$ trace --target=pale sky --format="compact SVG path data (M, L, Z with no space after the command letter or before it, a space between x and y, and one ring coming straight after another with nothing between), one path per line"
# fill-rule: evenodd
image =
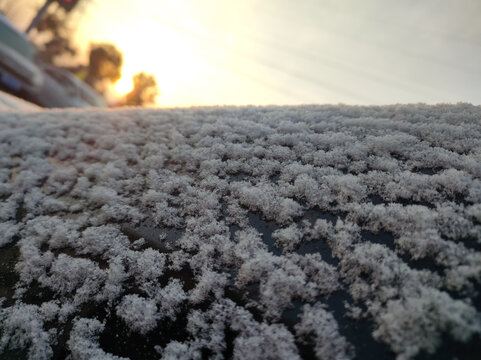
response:
M477 0L302 0L296 1L284 0L92 0L81 17L77 33L86 40L114 42L124 53L125 63L123 85L124 90L128 88L128 80L135 72L146 71L155 75L161 92L159 106L274 104L332 103L363 104L466 102L481 104L481 1Z

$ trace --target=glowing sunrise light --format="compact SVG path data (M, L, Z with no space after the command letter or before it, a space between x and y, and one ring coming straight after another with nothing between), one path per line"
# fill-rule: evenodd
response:
M118 94L123 95L129 93L133 88L133 84L132 77L130 76L124 76L116 82L114 86L114 89Z
M125 0L91 0L96 6L88 6L79 26L79 43L83 43L86 54L90 42L113 43L124 55L123 77L113 88L121 96L133 89L130 75L142 72L155 76L160 92L156 105L160 107L231 104L305 104L318 103L379 104L422 102L432 103L465 101L480 104L481 73L478 69L481 55L478 38L481 31L475 16L479 11L479 1L458 0L467 6L440 5L434 0L427 0L425 5L418 5L416 16L410 17L407 23L401 14L412 14L411 7L399 5L394 1L367 0L363 3L350 0L328 1L304 0L301 6L295 2L270 0L225 1L209 0L144 0L140 2ZM429 12L437 8L436 17ZM371 10L379 8L375 16Z

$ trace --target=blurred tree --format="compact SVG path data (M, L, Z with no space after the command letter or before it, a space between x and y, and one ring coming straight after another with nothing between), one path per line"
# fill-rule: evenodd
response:
M106 81L114 83L121 77L121 71L123 63L123 55L121 51L112 44L106 43L100 43L98 44L91 44L90 48L89 63L86 75L84 81L101 92L103 92Z
M47 63L52 64L56 62L56 58L66 55L75 56L77 52L72 44L71 35L72 32L69 28L65 19L65 13L62 14L58 12L50 12L44 16L36 28L38 33L43 35L47 33L47 36L38 36L38 38L42 37L45 41L38 40L40 47L38 54L39 59Z
M79 78L87 83L100 93L105 95L109 87L108 83L114 83L120 79L123 62L123 53L112 44L106 43L91 44L89 51L89 61L87 65L81 63L74 41L76 27L79 23L78 19L85 12L87 8L94 0L78 0L78 4L71 12L67 11L57 2L53 2L36 26L29 33L29 39L39 48L36 56L38 60L61 67L73 73ZM25 20L25 8L38 8L46 0L0 0L0 12L17 24ZM144 74L137 81L137 95L132 92L129 102L133 105L140 105L154 102L157 91L155 78ZM126 104L124 99L121 104Z
M29 36L32 41L39 49L38 58L43 61L51 64L58 65L62 62L71 64L79 61L76 57L77 52L73 40L76 34L74 30L79 23L78 19L86 10L93 0L58 0L52 2L48 7L46 13L41 17L39 22L36 27L29 32ZM31 21L36 13L45 2L45 0L0 0L0 13L4 14L9 20L22 28L25 21L32 16ZM65 10L73 8L72 11ZM31 11L35 8L37 11Z
M155 76L141 72L133 76L133 90L125 96L125 105L136 106L154 104L156 98L159 93L157 82Z

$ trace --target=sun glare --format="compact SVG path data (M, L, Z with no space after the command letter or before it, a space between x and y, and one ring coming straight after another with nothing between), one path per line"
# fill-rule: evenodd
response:
M106 42L113 42L124 54L123 76L113 87L114 92L121 97L133 89L132 76L140 72L154 75L157 81L160 94L157 104L161 106L187 106L195 104L201 104L205 102L204 95L215 74L213 67L206 62L205 57L213 57L219 59L211 54L217 48L201 42L195 35L198 31L198 25L190 19L189 12L181 6L182 2L176 1L164 9L169 15L148 17L142 9L135 8L121 14L115 22L108 17L94 26L86 27L82 35L87 39L95 38L96 34L101 33ZM133 13L137 14L134 23L131 17ZM122 28L117 25L123 23ZM124 26L131 23L133 26ZM138 18L143 18L139 23ZM134 26L136 31L131 31Z
M114 86L115 91L120 95L124 95L130 92L133 88L133 84L132 77L130 76L124 76L116 82Z

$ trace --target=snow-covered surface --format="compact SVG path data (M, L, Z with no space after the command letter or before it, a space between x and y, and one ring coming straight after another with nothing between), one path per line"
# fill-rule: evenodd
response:
M460 105L361 107L336 106L208 108L164 110L0 112L0 353L2 358L139 359L155 358L170 359L293 359L466 358L479 356L481 325L481 108L465 104Z

